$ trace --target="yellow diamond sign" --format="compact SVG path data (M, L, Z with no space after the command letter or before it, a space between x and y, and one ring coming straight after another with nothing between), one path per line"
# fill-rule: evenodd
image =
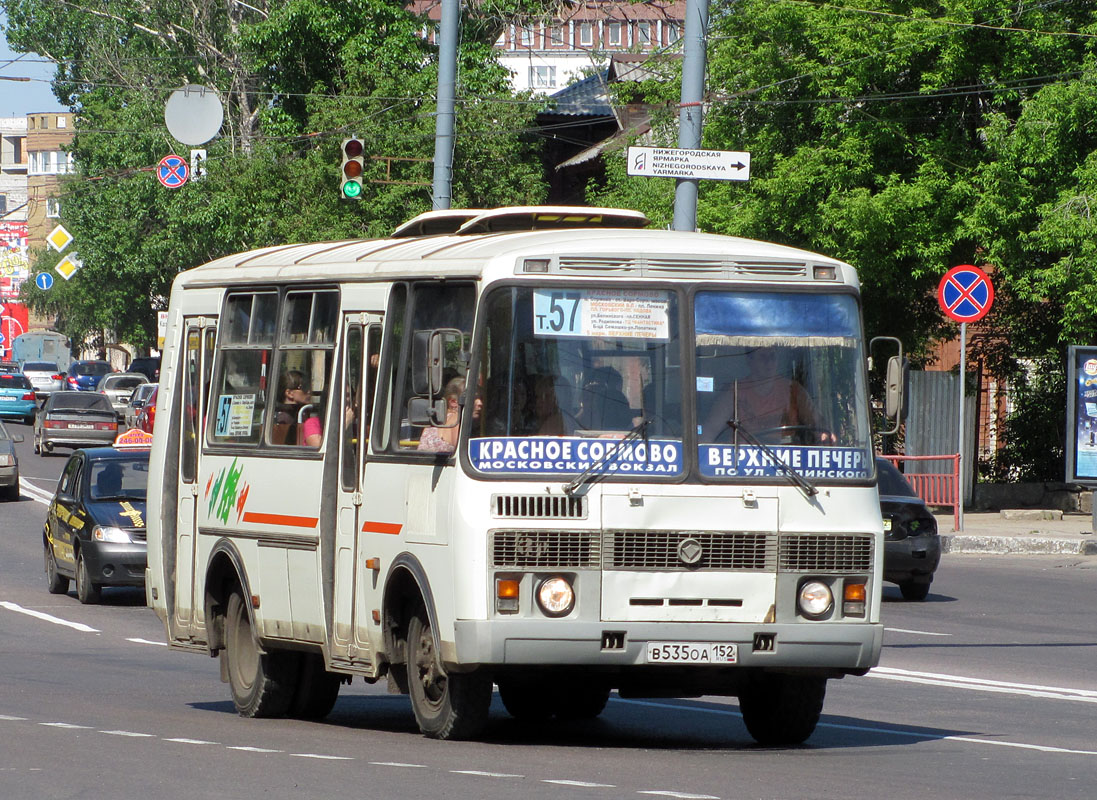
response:
M62 225L58 225L46 238L47 243L58 252L62 252L74 238Z
M54 268L65 280L69 280L76 271L82 267L82 262L73 254L64 257L61 261L56 264Z

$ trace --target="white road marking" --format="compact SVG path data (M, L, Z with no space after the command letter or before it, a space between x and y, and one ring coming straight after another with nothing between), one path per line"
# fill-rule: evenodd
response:
M665 796L676 798L680 800L721 800L718 796L685 793L681 792L666 790L644 790L637 793L642 794Z
M263 753L280 753L285 751L275 749L247 746L228 746L226 749L248 752Z
M289 755L293 757L327 760L355 760L351 757L345 757L333 755L306 753L290 753Z
M371 765L410 768L427 768L426 765L421 764L417 764L397 762L372 762L367 762Z
M935 636L948 637L954 635L949 633L924 631L895 628L885 627L884 630L890 632L930 636Z
M68 621L45 613L24 608L14 603L6 601L0 601L0 607L40 619L55 624L66 626L82 632L96 633L100 633L100 631L84 624Z
M40 722L39 725L49 727L53 727L65 729L90 729L91 726L73 724L62 722Z
M218 744L217 742L193 739L180 737L181 738L164 738L163 741L169 742L190 744L199 745L214 745Z
M616 785L561 779L542 779L542 782L551 784L590 788L616 788Z
M148 640L140 638L128 638L125 640L133 643L144 644L167 647L167 642L160 641L156 641Z
M52 501L52 494L30 484L26 478L20 478L20 487L23 493L30 497L31 499L44 505L49 505Z
M153 734L144 733L119 730L101 730L100 733L125 737L144 738L154 738Z
M945 686L980 691L1022 695L1041 698L1069 700L1078 702L1097 703L1097 690L1088 690L1009 682L925 672L913 671L884 667L875 667L867 674L871 677L907 682Z
M24 717L11 716L6 715L0 715L0 721L25 721L28 719Z
M524 775L473 770L450 770L451 773L485 777L506 778L524 778Z

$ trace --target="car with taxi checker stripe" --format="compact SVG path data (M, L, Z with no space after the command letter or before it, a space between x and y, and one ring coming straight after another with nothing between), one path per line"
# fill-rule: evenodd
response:
M75 581L77 598L84 604L99 602L103 586L144 586L147 556L146 535L146 493L149 463L147 439L141 438L144 445L79 449L74 452L65 466L47 513L43 536L47 588L51 594L66 594L71 580ZM146 437L142 432L128 432Z

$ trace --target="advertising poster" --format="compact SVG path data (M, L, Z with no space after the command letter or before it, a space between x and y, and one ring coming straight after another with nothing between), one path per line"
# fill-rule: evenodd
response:
M1071 482L1097 484L1097 347L1071 346L1069 352L1067 395L1067 468L1066 481Z
M27 280L29 275L28 244L28 223L24 221L0 221L0 300L13 300L17 298L23 282Z

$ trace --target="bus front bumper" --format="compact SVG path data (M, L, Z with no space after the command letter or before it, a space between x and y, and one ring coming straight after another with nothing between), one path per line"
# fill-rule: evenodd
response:
M663 666L648 660L648 644L653 642L735 644L737 648L736 664L726 666L790 669L810 668L855 673L877 666L882 644L883 624L862 623L776 624L765 625L732 623L622 623L509 620L456 620L456 662L461 665L591 666L617 668Z

